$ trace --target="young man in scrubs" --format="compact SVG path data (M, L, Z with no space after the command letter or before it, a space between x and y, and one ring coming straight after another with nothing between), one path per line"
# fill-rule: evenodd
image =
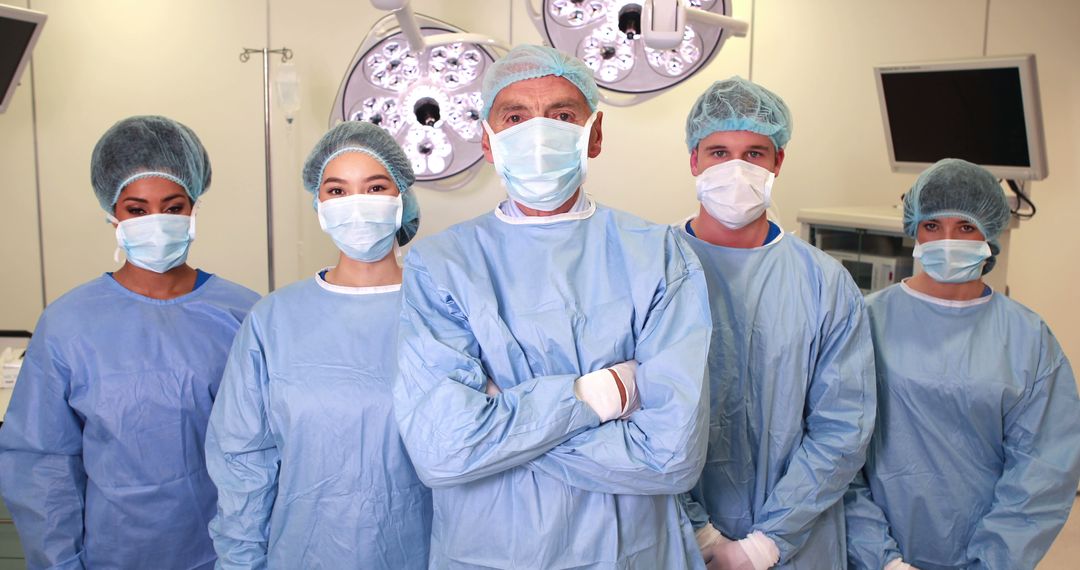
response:
M774 92L735 76L713 84L695 103L686 122L686 136L700 207L698 214L681 225L681 234L703 263L714 325L707 367L711 392L708 453L701 479L686 499L703 557L711 569L837 569L845 566L843 493L862 464L874 422L875 402L873 351L863 297L844 268L825 253L788 234L766 216L773 185L780 171L791 132L791 115L786 105Z

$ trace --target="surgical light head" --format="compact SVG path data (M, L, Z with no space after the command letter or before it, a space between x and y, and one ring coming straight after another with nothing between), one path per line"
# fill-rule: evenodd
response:
M728 131L748 131L770 137L777 150L783 149L791 138L792 122L790 111L782 99L768 89L737 76L715 82L697 99L686 120L686 141L689 151L693 151L701 140L715 132Z
M487 119L494 101L500 91L515 82L547 76L557 76L566 79L578 88L584 97L591 112L595 112L599 101L599 91L590 70L578 59L550 47L531 45L520 45L513 49L489 67L483 78L481 117Z
M639 103L666 91L702 70L713 59L729 35L744 36L748 30L747 22L730 18L732 0L539 0L539 10L534 6L535 0L526 1L527 12L547 44L579 58L591 72L601 91L600 98L612 106L626 106Z
M107 213L112 214L118 198L123 188L137 179L148 177L164 178L181 186L193 202L208 190L211 180L211 166L207 152L194 132L183 124L163 116L134 116L122 120L110 127L94 147L91 159L91 182L100 205Z
M375 4L382 9L394 9L394 13L379 20L361 43L341 85L331 113L330 126L342 121L367 121L382 127L398 142L409 159L418 182L432 183L434 188L451 189L464 185L479 169L484 157L479 144L482 137L480 92L483 73L494 59L485 47L490 39L477 34L468 34L449 24L416 14L402 1L402 10L386 7L397 4L392 1Z
M371 122L350 121L338 125L329 131L318 141L305 161L302 176L304 188L315 196L316 203L325 168L330 161L344 153L357 152L371 156L385 168L400 192L403 206L401 228L398 232L397 238L400 245L408 243L416 234L419 224L419 204L412 186L415 181L415 176L409 159L389 133Z

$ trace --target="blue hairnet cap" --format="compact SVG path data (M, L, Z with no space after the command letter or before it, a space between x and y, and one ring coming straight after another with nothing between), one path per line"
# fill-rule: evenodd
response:
M100 205L107 212L111 214L123 188L135 180L146 177L159 177L173 181L182 187L193 202L209 189L212 174L209 157L201 142L192 130L179 122L160 116L133 116L117 122L104 134L94 147L91 160L91 182Z
M904 198L903 224L905 232L912 238L916 238L919 223L925 220L946 217L960 217L973 223L988 240L995 240L1008 224L1010 216L1008 203L997 179L984 168L960 159L943 159L922 172Z
M398 244L404 245L414 237L419 228L419 206L415 192L411 188L415 181L415 176L409 160L393 137L382 128L370 122L358 121L348 121L339 124L330 130L318 141L305 161L302 176L305 189L317 197L326 166L334 158L346 152L359 152L371 156L385 168L399 190L403 203L402 226L397 235Z
M791 138L792 118L789 109L781 98L766 88L736 76L715 82L697 99L686 120L686 143L691 152L696 148L701 140L715 132L738 131L748 131L770 137L777 150L783 149Z
M960 159L943 159L923 171L904 197L903 223L905 234L917 239L918 226L923 220L947 217L959 217L973 223L987 239L994 255L984 264L983 273L988 273L996 262L996 255L1001 250L996 240L1009 223L1010 211L1007 200L996 177L984 168Z
M590 69L577 59L551 47L532 45L519 45L489 66L483 78L482 91L483 106L480 115L486 119L497 95L502 89L515 82L552 75L564 78L576 86L584 96L591 112L595 112L599 101L599 91Z

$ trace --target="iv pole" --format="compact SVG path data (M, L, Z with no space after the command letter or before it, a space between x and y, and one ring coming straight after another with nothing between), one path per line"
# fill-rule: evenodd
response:
M269 292L274 292L275 286L273 225L271 162L270 107L269 54L280 54L282 63L289 61L293 56L292 51L284 47L280 49L272 49L264 48L258 49L244 48L239 57L242 63L248 62L252 54L261 54L263 63L263 99L264 121L265 167L267 248L268 276Z

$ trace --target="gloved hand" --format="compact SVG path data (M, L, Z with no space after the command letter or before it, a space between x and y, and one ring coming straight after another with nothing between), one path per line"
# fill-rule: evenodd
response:
M495 384L491 378L488 378L485 387L485 392L487 396L492 397L499 396L497 395L501 394L501 389Z
M717 551L727 544L732 542L709 523L695 532L695 536L702 556L705 564L711 568L710 564L716 556Z
M637 362L632 360L586 374L575 381L574 388L575 396L593 409L603 422L627 417L640 406L637 394L635 378Z
M884 570L919 570L918 568L911 565L907 563L903 562L902 558L892 559L889 563L887 563Z
M779 551L774 542L761 532L756 531L741 540L724 544L714 549L713 558L707 564L708 570L766 570L776 564L779 560Z

